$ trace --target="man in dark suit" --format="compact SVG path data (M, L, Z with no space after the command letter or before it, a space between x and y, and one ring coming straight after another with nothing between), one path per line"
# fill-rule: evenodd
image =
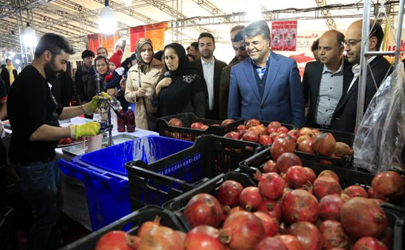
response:
M243 25L236 25L238 26L234 26L231 30L230 33L231 39L231 43L233 43L236 35L242 31L244 27ZM229 65L234 64L239 62L238 58L237 57L236 55L229 63Z
M350 85L343 89L343 95L338 104L333 115L331 125L331 129L353 133L355 132L358 95L359 73L361 69L360 63L362 39L362 20L358 20L350 25L346 32L345 41L345 49L347 52L348 61L354 65L352 70L354 75ZM366 83L362 83L366 88L364 108L363 114L374 95L382 82L391 72L391 64L382 56L373 56L368 58L367 62L370 66L367 71L367 79ZM377 21L373 27L373 24L372 20L369 28L374 27L370 30L369 45L369 51L379 51L384 35L381 25Z
M295 60L273 53L270 48L270 29L265 21L258 21L248 25L243 31L243 35L247 52L250 58L246 59L231 68L231 75L228 108L228 118L242 117L246 119L254 118L267 121L276 121L303 126L305 121L304 106L304 97L303 88Z
M344 34L335 30L329 30L323 34L319 40L318 50L320 61L316 61L307 63L304 73L303 80L306 101L309 101L309 107L305 126L321 128L329 128L333 113L343 93L343 89L349 85L353 76L351 69L353 66L343 59L344 43Z
M219 120L219 98L220 80L222 69L228 65L224 62L217 59L213 56L215 49L215 40L212 34L208 33L201 33L198 40L198 48L201 55L201 58L194 61L190 62L190 65L195 66L200 69L203 74L207 86L208 94L208 113L207 118Z
M219 107L219 111L220 119L222 120L227 118L228 103L229 91L230 76L232 67L242 61L248 57L246 50L244 46L244 42L242 32L240 29L239 31L233 38L232 44L235 54L236 61L223 68L222 71L220 85Z

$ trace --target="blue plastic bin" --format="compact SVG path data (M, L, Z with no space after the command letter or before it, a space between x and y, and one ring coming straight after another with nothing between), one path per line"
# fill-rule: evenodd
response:
M72 162L68 162L64 160L59 160L59 166L64 174L75 178L81 181L85 184L87 200L91 223L93 232L123 217L131 212L128 177L126 172L125 163L135 160L141 160L150 163L154 162L191 147L194 143L185 141L157 136L150 136L137 139L72 158Z

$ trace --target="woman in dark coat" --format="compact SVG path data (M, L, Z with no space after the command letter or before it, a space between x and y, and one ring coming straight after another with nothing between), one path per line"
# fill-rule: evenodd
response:
M186 112L190 112L195 113L197 117L205 118L206 114L207 106L206 102L207 98L207 89L202 75L198 68L188 66L190 65L184 47L177 43L168 44L164 49L164 57L166 72L161 78L155 89L152 102L157 107L158 117L166 116Z
M106 90L107 82L105 78L108 75L109 71L108 63L108 59L102 56L97 56L95 60L94 61L94 66L96 74L90 76L86 87L85 85L85 90L87 97L88 100L90 100L100 91L104 91ZM98 88L97 85L97 79L99 76L99 86ZM99 87L99 91L98 90Z

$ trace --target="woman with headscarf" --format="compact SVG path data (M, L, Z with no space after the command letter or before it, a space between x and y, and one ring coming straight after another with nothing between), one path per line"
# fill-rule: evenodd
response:
M13 65L11 59L6 59L6 65L1 72L1 76L3 79L6 85L6 92L9 93L10 88L13 83L17 77L18 74L17 71Z
M192 112L198 117L205 119L207 107L207 90L206 85L199 69L194 67L189 66L189 62L184 47L177 43L168 44L164 49L164 56L166 71L161 80L156 87L153 98L153 104L157 106L158 112L158 117L166 116L186 112Z
M107 82L105 78L109 73L108 60L106 57L102 56L97 56L94 61L95 74L90 76L85 87L85 92L87 96L87 100L92 100L93 97L100 91L104 91L106 90ZM96 85L99 84L99 86Z
M131 67L128 73L125 92L125 99L131 103L135 103L135 122L137 127L143 129L155 130L156 128L149 127L154 125L150 122L148 126L148 119L151 121L156 114L156 109L150 104L150 97L155 88L162 71L163 63L153 57L153 46L151 40L147 38L140 38L136 44L136 55L137 57L136 64Z

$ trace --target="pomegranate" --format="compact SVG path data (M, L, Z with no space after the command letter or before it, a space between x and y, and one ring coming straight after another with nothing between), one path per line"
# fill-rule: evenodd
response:
M306 135L312 139L314 137L314 133L310 128L306 127L302 127L299 131L299 135L301 136Z
M268 135L260 135L259 138L259 143L263 145L271 145L273 141L271 137Z
M217 191L217 197L220 203L227 206L233 207L238 205L239 203L239 197L243 189L243 187L239 182L232 180L227 180L220 185Z
M201 129L201 128L204 124L200 122L194 122L196 123L192 123L191 126L192 129Z
M384 233L387 227L387 217L385 213L380 206L378 206L375 202L363 197L355 197L344 203L341 209L340 219L345 230L348 233L353 237L358 238L365 236L369 236L378 238Z
M259 182L258 184L258 188L261 196L268 199L275 200L279 199L283 194L284 186L284 181L282 177L278 174L273 172L267 173L265 175L261 175L259 171L257 171L255 175L255 176Z
M278 170L276 166L276 162L272 160L269 160L263 164L263 167L262 172L265 173L273 172L278 173Z
M216 198L209 194L202 193L196 195L192 197L186 206L184 211L184 215L192 227L195 227L199 225L209 225L214 227L218 227L221 222L223 215L223 211L221 206L219 202Z
M257 126L261 124L261 122L259 120L255 119L251 119L247 121L246 124L246 126L249 130L249 128Z
M331 170L325 170L321 172L318 176L318 178L321 177L325 176L332 177L337 183L341 183L340 182L339 178L337 174Z
M303 246L302 245L299 240L295 236L291 235L278 235L274 237L277 238L283 241L284 244L287 248L287 250L304 250Z
M361 197L368 198L368 195L365 189L362 187L358 185L351 185L343 190L342 192L350 196L351 198L356 197Z
M372 187L370 187L367 191L368 197L371 198L386 200L386 198L382 195L376 193Z
M312 138L308 135L302 135L298 137L296 141L297 144L301 144L300 143L306 140L311 141L312 141Z
M236 212L229 216L225 222L221 231L221 241L229 245L232 250L249 250L254 248L265 236L264 228L262 223L260 219L252 213L248 212L240 211L242 212Z
M291 167L287 169L286 173L285 180L292 188L300 188L304 186L308 181L307 177L307 173L305 169L301 166L291 166Z
M282 126L278 128L277 131L279 133L288 133L289 132L288 128L284 127L286 126Z
M137 235L141 238L148 232L153 228L160 226L160 221L161 217L157 216L156 216L154 220L155 221L150 221L143 223L141 227L139 229Z
M257 211L253 213L262 221L265 233L265 234L267 237L271 237L279 233L279 226L278 221L267 213L259 211Z
M314 223L317 221L319 214L319 205L317 199L311 194L308 191L297 189L288 193L283 197L281 205L283 215L287 222L292 223L299 221L308 221Z
M341 158L347 155L352 155L353 153L352 148L351 150L350 146L343 142L336 142L336 148L334 153L336 157Z
M336 194L332 194L334 195L327 195L322 198L319 203L320 217L324 220L334 220L339 221L340 219L340 210L344 203L343 199L338 195Z
M307 176L308 181L313 184L316 178L316 174L315 173L311 168L305 167L303 168L306 170Z
M341 197L344 203L351 199L352 198L348 195L344 193L341 193L340 197Z
M95 248L97 250L133 250L138 248L140 240L140 238L136 236L132 236L125 232L121 231L110 231L102 236L98 241Z
M236 122L232 119L226 119L222 121L221 126L227 125L231 123Z
M239 139L239 133L234 131L230 132L228 132L228 133L223 136L230 139L240 140Z
M279 133L275 132L271 133L268 135L272 138L273 142L276 140L279 135Z
M339 196L341 192L341 188L339 184L333 178L324 176L322 177L318 177L314 182L313 187L313 191L315 195L319 198L321 198L327 195L334 194L338 194Z
M388 226L386 231L385 231L383 235L379 240L389 249L391 249L392 244L394 235L393 234L393 230L389 227Z
M292 153L295 151L295 143L294 143L290 140L285 139L281 138L278 138L274 140L272 146L270 150L273 160L277 161L278 159L282 154L287 152ZM292 164L295 165L303 165L301 164Z
M259 130L260 135L265 135L266 134L266 130L267 128L262 124L259 125L255 127Z
M182 121L176 118L173 118L169 120L169 125L177 127L182 127L183 125Z
M277 133L277 128L271 127L267 127L266 130L266 134L268 134L269 135L273 133Z
M201 130L205 131L206 130L210 127L207 125L202 125L201 128Z
M322 133L315 136L312 147L313 147L314 151L319 155L326 156L330 156L335 152L336 146L336 142L332 134L330 133Z
M154 228L142 237L140 243L138 250L147 250L156 249L175 250L184 249L184 245L183 241L180 236L177 232L167 227L162 226Z
M232 210L231 208L228 214L228 217L233 213L241 211L247 211L245 209L239 206L235 206L237 207L233 207Z
M319 229L322 236L323 245L323 249L328 249L338 248L349 249L350 245L350 241L349 238L344 231L344 230L340 222L331 220L326 220L320 224Z
M240 195L239 202L242 207L249 211L256 210L257 208L263 200L263 198L260 193L258 187L247 187L243 189Z
M315 152L312 147L313 141L311 140L305 140L301 141L298 145L298 151L299 151L310 154L315 154Z
M371 237L362 237L354 244L353 249L354 250L388 250L388 248L381 242L375 238Z
M268 238L264 238L261 242L259 242L254 249L255 250L288 250L282 240L278 239L274 237L266 237Z
M281 208L278 202L277 201L269 200L265 200L261 202L257 209L259 211L264 212L268 214L275 219L280 222L281 220L282 215Z
M187 234L181 231L175 230L175 231L180 237L183 242L184 242L185 238L186 238Z
M301 160L298 156L293 153L282 153L278 158L276 162L277 169L278 169L280 173L285 173L289 167L296 165L301 166L303 165Z
M220 240L220 234L219 230L213 227L204 225L200 225L192 229L187 235L184 242L185 250L192 250L196 249L203 250L226 250L225 246Z
M268 127L273 127L277 129L281 127L282 126L279 122L275 121L271 122L268 124Z
M248 141L258 143L259 141L259 134L251 130L247 130L243 136L243 140L245 141Z
M239 132L241 138L242 138L244 134L247 130L247 129L245 125L240 125L237 127L237 131Z
M392 201L401 200L405 197L405 180L398 173L391 171L383 171L385 172L380 172L375 175L372 181L372 187L374 191L377 195L381 195L385 197L388 201Z
M321 250L322 246L322 237L319 231L314 224L313 224L309 222L303 222L297 222L293 224L288 228L287 233L288 234L296 236L297 238L300 242L305 250Z

